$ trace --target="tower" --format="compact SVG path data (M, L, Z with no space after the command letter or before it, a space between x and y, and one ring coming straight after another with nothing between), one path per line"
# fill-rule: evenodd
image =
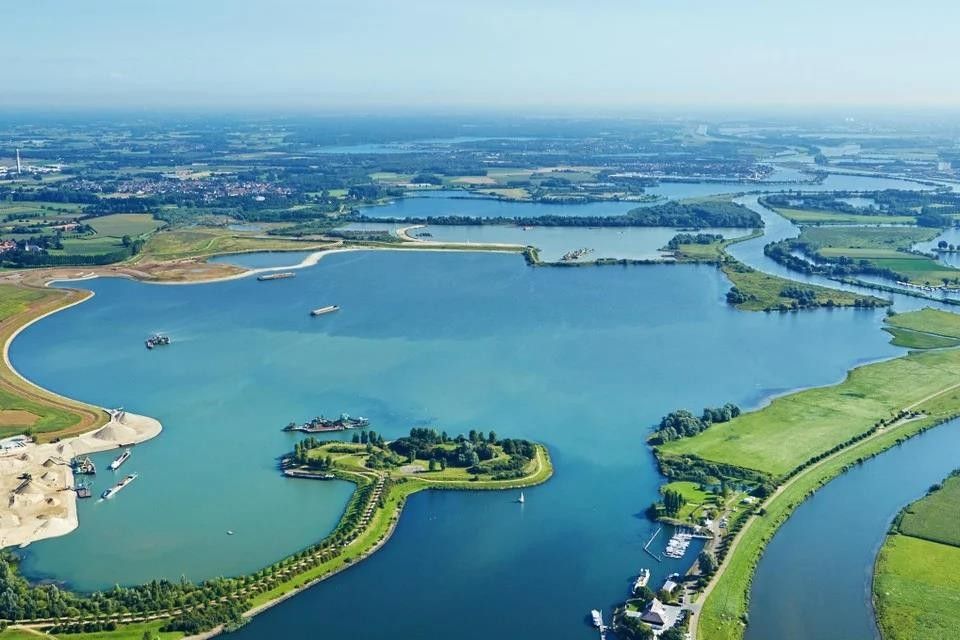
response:
M21 173L21 164L20 153L19 148L15 150L17 151L16 152L17 174L20 175Z

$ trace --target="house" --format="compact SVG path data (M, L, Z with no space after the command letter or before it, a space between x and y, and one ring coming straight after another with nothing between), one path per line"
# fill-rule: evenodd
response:
M640 616L640 620L653 626L665 626L668 622L668 614L663 604L655 597L647 606Z

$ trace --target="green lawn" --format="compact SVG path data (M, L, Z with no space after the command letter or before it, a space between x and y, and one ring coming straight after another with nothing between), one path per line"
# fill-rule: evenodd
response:
M960 476L953 476L944 481L942 488L911 505L903 513L898 530L905 535L954 546L960 548ZM960 564L956 568L960 574Z
M154 231L162 225L161 221L155 219L152 214L114 214L90 219L86 221L100 236L106 236L121 237L125 235L136 237Z
M904 535L890 535L878 555L873 587L877 619L884 640L960 640L960 548L919 539Z
M895 412L923 398L960 382L960 351L915 352L907 356L854 369L843 382L837 385L807 390L776 399L763 409L745 414L729 422L714 425L696 436L667 443L658 448L666 456L688 455L780 476L792 470L812 457L867 431L881 418L888 418Z
M875 215L855 214L837 211L812 210L782 207L778 207L774 209L781 215L798 224L914 224L916 219L911 216L887 215Z

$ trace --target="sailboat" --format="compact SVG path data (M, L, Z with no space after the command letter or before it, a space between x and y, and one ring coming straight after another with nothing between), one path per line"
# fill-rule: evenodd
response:
M518 503L523 504L525 503L525 498L523 492L521 492L519 497L517 501Z

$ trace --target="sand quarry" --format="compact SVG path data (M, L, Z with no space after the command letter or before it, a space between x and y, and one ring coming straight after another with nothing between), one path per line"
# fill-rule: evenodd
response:
M74 478L70 464L75 457L117 448L149 440L160 433L162 424L151 418L124 412L111 412L111 420L104 426L79 436L65 439L57 443L29 444L0 454L0 548L11 546L25 546L31 542L66 534L78 527L78 521Z

